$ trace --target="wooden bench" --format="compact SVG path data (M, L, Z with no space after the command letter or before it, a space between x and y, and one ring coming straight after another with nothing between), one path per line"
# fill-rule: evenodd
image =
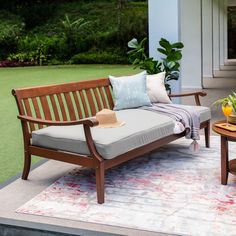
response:
M108 78L90 81L85 81L68 83L57 85L52 85L28 88L16 89L12 90L12 93L15 97L19 112L18 117L21 121L24 143L24 166L22 179L26 180L29 174L31 162L31 155L33 155L79 165L95 169L96 177L97 199L100 204L104 203L104 175L106 170L122 163L149 152L163 145L185 136L185 132L178 134L174 134L133 150L109 160L105 160L97 151L91 133L91 128L99 124L93 116L100 110L104 108L113 109L113 99L112 88ZM83 127L88 148L90 152L89 156L82 155L44 148L32 145L31 136L32 138L32 131L49 126L69 126L71 125L82 125ZM193 92L195 93L175 94L170 95L170 97L191 96L195 96L196 105L200 105L199 96L206 96L205 92ZM201 128L205 128L205 137L206 147L209 147L210 121L208 120L201 123Z

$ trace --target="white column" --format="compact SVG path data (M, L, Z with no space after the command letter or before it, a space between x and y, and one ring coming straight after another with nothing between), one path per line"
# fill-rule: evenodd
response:
M220 35L220 23L219 14L220 10L219 5L221 0L213 0L213 69L214 71L218 71L220 68L220 39L219 41Z
M228 60L228 11L227 13L228 9L228 0L224 0L223 11L223 17L224 31L223 36L224 34L224 39L223 37L224 43L224 65Z
M176 42L180 40L179 29L179 0L149 0L149 50L150 56L159 59L162 57L157 51L158 46L159 48L159 42L161 38L165 38L172 42ZM171 85L173 92L179 92L181 87L181 80L177 81L173 81Z
M203 78L213 78L213 34L212 36L213 28L213 21L212 17L213 11L212 12L213 6L212 7L213 0L203 0L202 3L202 39L203 67Z
M156 58L160 58L160 56L156 51L160 38L163 37L172 42L181 41L184 43L183 56L181 63L181 78L178 82L174 81L172 87L174 91L178 91L182 88L201 88L202 80L202 56L201 33L201 0L149 0L149 43L150 55Z
M227 19L225 0L221 0L220 3L219 7L220 23L219 21L220 27L219 25L220 29L220 66L224 65L226 60L227 55L225 55L225 49L227 45L227 41L226 43L227 38L226 33L227 35L227 27L226 29L227 24L225 24Z
M197 89L202 88L202 34L201 21L202 23L201 14L201 0L180 0L180 26L181 24L180 33L181 37L180 38L184 45L183 54L183 58L181 63L182 87L189 89Z

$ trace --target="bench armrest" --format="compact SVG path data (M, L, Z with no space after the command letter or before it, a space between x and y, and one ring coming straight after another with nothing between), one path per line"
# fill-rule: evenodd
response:
M46 120L35 118L29 116L21 115L16 116L22 121L29 122L37 124L53 126L66 126L79 125L83 125L83 127L87 144L90 152L93 157L99 162L103 161L103 160L100 156L97 151L92 137L91 130L90 128L98 125L99 123L96 119L95 117L92 117L75 121L56 121Z
M180 97L193 96L195 97L195 101L197 106L201 106L200 99L199 97L201 97L199 96L203 97L207 95L207 93L203 91L197 91L195 92L182 93L178 94L170 94L169 97L171 98L176 97Z
M63 126L80 125L86 125L90 127L94 127L94 126L98 125L98 122L95 117L92 117L75 121L54 121L41 119L35 118L28 116L22 115L18 115L17 118L23 121L29 122L37 124L45 125L56 126Z

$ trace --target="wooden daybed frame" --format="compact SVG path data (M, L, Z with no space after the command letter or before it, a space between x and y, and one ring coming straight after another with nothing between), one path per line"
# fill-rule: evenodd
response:
M68 83L57 85L52 85L11 90L15 98L19 112L18 117L21 121L24 143L24 166L22 179L26 180L29 174L31 163L31 155L33 155L79 165L95 169L96 177L97 199L100 204L104 203L104 176L106 170L127 161L156 149L159 147L185 136L185 132L178 134L174 134L128 152L109 160L105 160L96 150L91 133L91 128L99 124L94 117L97 111L106 108L113 109L112 88L108 78L95 80ZM90 153L89 157L82 155L44 148L32 145L31 140L31 135L32 131L48 126L69 126L71 125L83 125L84 130L87 143ZM196 105L200 106L200 101L199 96L206 96L206 92L192 92L194 93L175 94L171 94L170 97L195 96ZM210 146L210 120L201 123L201 128L205 128L205 139L206 147Z

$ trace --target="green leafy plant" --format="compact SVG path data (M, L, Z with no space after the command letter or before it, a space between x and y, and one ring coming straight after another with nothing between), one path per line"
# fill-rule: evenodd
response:
M77 43L81 37L87 36L86 35L86 28L90 22L85 20L84 18L79 18L73 21L71 20L67 14L65 14L65 16L64 20L61 20L61 24L62 26L65 39L68 46L68 56L74 55L72 54L77 51L78 51L77 47Z
M104 0L98 1L53 1L49 0L27 1L2 1L0 12L0 60L6 60L10 54L19 54L24 53L25 55L18 55L24 62L26 57L31 58L30 54L34 54L38 51L39 56L43 50L43 64L54 63L63 63L69 62L73 56L81 53L88 54L90 60L94 61L94 63L100 63L102 57L98 54L106 52L115 56L104 55L104 60L108 63L128 63L127 48L127 42L134 37L139 38L147 37L148 31L148 1L142 0L122 0L108 1ZM82 25L81 18L85 19L83 23L90 22ZM40 60L34 63L40 64ZM108 61L109 57L113 61ZM109 14L109 20L106 19Z
M213 105L217 106L218 108L221 104L223 106L228 105L226 104L232 105L234 114L236 114L236 92L233 92L233 93L224 98L222 98L214 102Z
M76 33L88 24L91 22L89 22L84 20L84 18L78 18L77 20L71 21L68 15L66 13L65 16L64 20L61 20L62 26L64 27L66 35L67 34L71 34Z
M20 26L15 24L8 24L4 22L1 22L0 25L0 49L1 47L0 54L0 58L6 58L9 53L12 53L16 51L17 49L19 39L23 29L24 28Z
M129 60L134 66L134 68L139 67L141 69L146 70L148 74L154 74L159 73L165 71L166 73L165 82L166 90L171 92L171 87L168 81L175 80L179 80L179 70L180 66L179 61L182 57L182 53L181 49L185 46L181 42L177 42L172 44L167 40L163 38L159 41L160 47L156 50L165 56L159 61L148 55L147 51L147 38L145 38L140 42L135 38L128 42L128 47L132 49L128 52Z

